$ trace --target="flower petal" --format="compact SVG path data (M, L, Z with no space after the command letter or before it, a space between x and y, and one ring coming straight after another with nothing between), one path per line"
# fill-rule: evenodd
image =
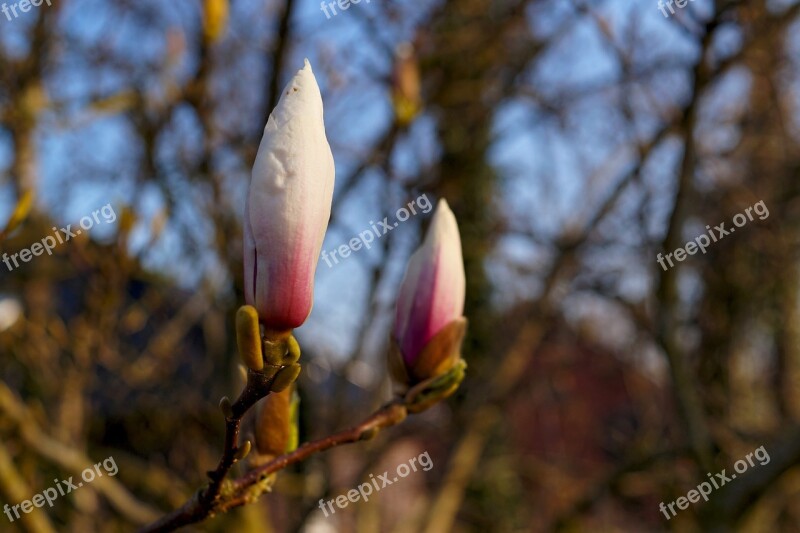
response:
M425 345L445 326L463 315L466 285L460 238L456 219L445 200L440 200L430 228L422 245L412 256L399 293L394 331L395 336L407 365L412 366Z
M246 296L248 303L255 306L265 326L276 329L291 329L302 324L309 315L313 302L313 281L320 252L330 216L335 174L333 157L325 134L321 94L307 59L304 68L299 71L285 88L278 104L268 119L253 169L246 210L245 233L245 256Z

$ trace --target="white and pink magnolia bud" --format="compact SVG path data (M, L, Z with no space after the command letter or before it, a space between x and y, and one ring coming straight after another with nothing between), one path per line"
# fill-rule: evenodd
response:
M421 355L433 338L448 327L458 325L452 335L452 342L447 342L449 351L458 350L465 327L463 316L466 284L460 236L456 219L445 200L440 200L423 244L411 257L398 297L393 336L411 380L427 379L446 358L454 362L460 357L459 353L440 353L437 345L435 353L425 354L430 361L421 361Z
M330 216L335 174L333 156L325 134L321 93L307 59L305 65L286 86L277 105L269 117L253 168L245 212L244 229L244 277L246 302L256 308L260 319L268 331L284 332L300 326L310 314L313 302L313 282L320 252Z

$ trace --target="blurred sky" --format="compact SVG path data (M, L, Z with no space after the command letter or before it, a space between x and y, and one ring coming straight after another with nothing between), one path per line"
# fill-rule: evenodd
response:
M498 288L496 303L506 305L537 291L534 274L549 257L528 236L550 237L587 219L611 187L636 161L619 107L610 103L625 101L638 113L636 137L647 139L660 125L658 113L681 103L689 94L687 70L697 59L697 50L684 32L694 29L686 12L665 20L654 0L611 0L598 9L614 35L629 35L640 43L634 50L634 69L663 61L676 67L653 72L647 93L635 85L619 85L622 68L596 24L575 17L570 1L552 0L528 11L527 18L539 36L555 36L554 43L522 80L546 99L575 98L567 116L555 117L526 95L507 100L497 113L490 159L500 174L499 212L518 231L499 241L488 268ZM182 236L172 226L150 247L149 223L166 205L161 189L137 181L139 150L126 115L97 116L86 111L86 102L133 88L146 92L156 111L165 80L186 80L196 67L196 58L186 54L168 55L185 33L194 34L200 22L199 1L137 2L138 9L99 0L64 1L61 24L68 38L55 49L55 63L46 85L52 108L46 112L38 135L41 163L40 205L64 226L111 201L117 207L134 200L141 217L130 246L151 268L174 275L180 285L190 289L203 279L224 288L231 284L212 255L202 262L184 260ZM284 83L309 57L323 92L327 130L336 161L338 181L348 176L393 119L387 84L395 45L413 39L438 3L424 0L408 4L386 0L358 3L328 20L316 0L300 0L293 24L293 42L282 78ZM390 233L399 246L396 259L383 257L379 246L359 251L332 269L320 263L315 308L301 334L317 339L319 348L333 355L345 354L367 306L364 279L370 265L390 260L390 278L378 294L387 322L407 256L418 242L419 215ZM267 110L260 107L267 73L262 55L274 44L275 3L253 0L235 1L227 34L214 51L216 58L236 58L221 65L215 95L232 103L216 118L223 125L244 124L255 132L266 122ZM392 184L384 193L385 176L374 170L341 202L322 249L332 250L407 204L402 185L437 160L434 117L424 112L400 142L391 166ZM167 168L175 168L173 187L182 193L177 215L191 227L197 248L209 244L209 225L203 218L202 192L191 188L191 176L181 176L176 162L198 158L198 125L195 116L179 109L170 125L170 135L159 140L159 160ZM220 157L214 163L228 179L231 208L242 212L249 168L235 157ZM628 268L627 288L634 292L646 290L648 265L629 263L624 247L604 249L590 260ZM675 169L680 148L673 142L660 151L647 179L658 188ZM30 14L10 23L0 18L0 46L23 52L27 43L20 37L32 19ZM670 206L653 200L653 226L631 232L631 250L637 243L636 233L659 234ZM87 60L86 51L104 52L121 59L115 68L98 69ZM734 71L718 93L728 98L746 89L748 80ZM741 37L731 30L716 45L722 58L736 51ZM7 172L13 148L8 138L0 138L0 172ZM12 209L11 190L0 188L0 220ZM695 0L686 7L702 19L709 10L710 0ZM102 225L92 230L92 237L102 240L114 232ZM635 188L622 203L632 209L639 201ZM712 130L708 138L728 143L724 131ZM610 227L601 230L621 234L630 229ZM141 14L156 12L155 23ZM343 183L337 181L336 197Z

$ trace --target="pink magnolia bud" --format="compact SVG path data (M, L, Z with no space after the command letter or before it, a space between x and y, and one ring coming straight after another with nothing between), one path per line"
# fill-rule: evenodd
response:
M419 356L430 340L447 326L463 316L466 286L461 244L457 222L446 201L440 199L430 227L422 245L411 258L399 292L393 334L407 368L412 369L417 365Z
M260 319L269 331L287 331L299 326L307 319L313 305L313 282L320 252L330 215L335 175L333 156L325 134L321 94L310 65L306 59L304 68L298 71L282 93L280 100L268 119L252 172L244 219L244 277L246 302L256 308Z

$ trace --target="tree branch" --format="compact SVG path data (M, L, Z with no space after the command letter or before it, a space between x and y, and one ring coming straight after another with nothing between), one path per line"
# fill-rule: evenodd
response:
M181 527L199 522L217 513L221 501L220 497L225 479L233 465L243 457L244 453L240 454L239 437L242 418L253 405L270 393L273 377L265 374L249 370L246 387L226 415L226 429L223 454L215 470L207 472L211 481L207 487L199 491L181 507L140 530L141 533L173 531Z
M312 455L340 445L371 439L383 428L398 424L406 418L407 410L402 400L396 400L384 406L358 425L325 438L304 444L293 452L276 458L254 469L235 481L223 483L231 467L237 462L238 438L241 419L245 412L266 394L259 396L262 385L268 392L271 379L258 383L253 383L254 379L265 376L256 372L248 372L248 386L232 408L233 416L226 419L225 450L217 468L208 474L212 480L207 488L198 492L180 508L141 529L139 533L169 532L254 501L266 490L262 483L271 475L293 464L303 461Z

